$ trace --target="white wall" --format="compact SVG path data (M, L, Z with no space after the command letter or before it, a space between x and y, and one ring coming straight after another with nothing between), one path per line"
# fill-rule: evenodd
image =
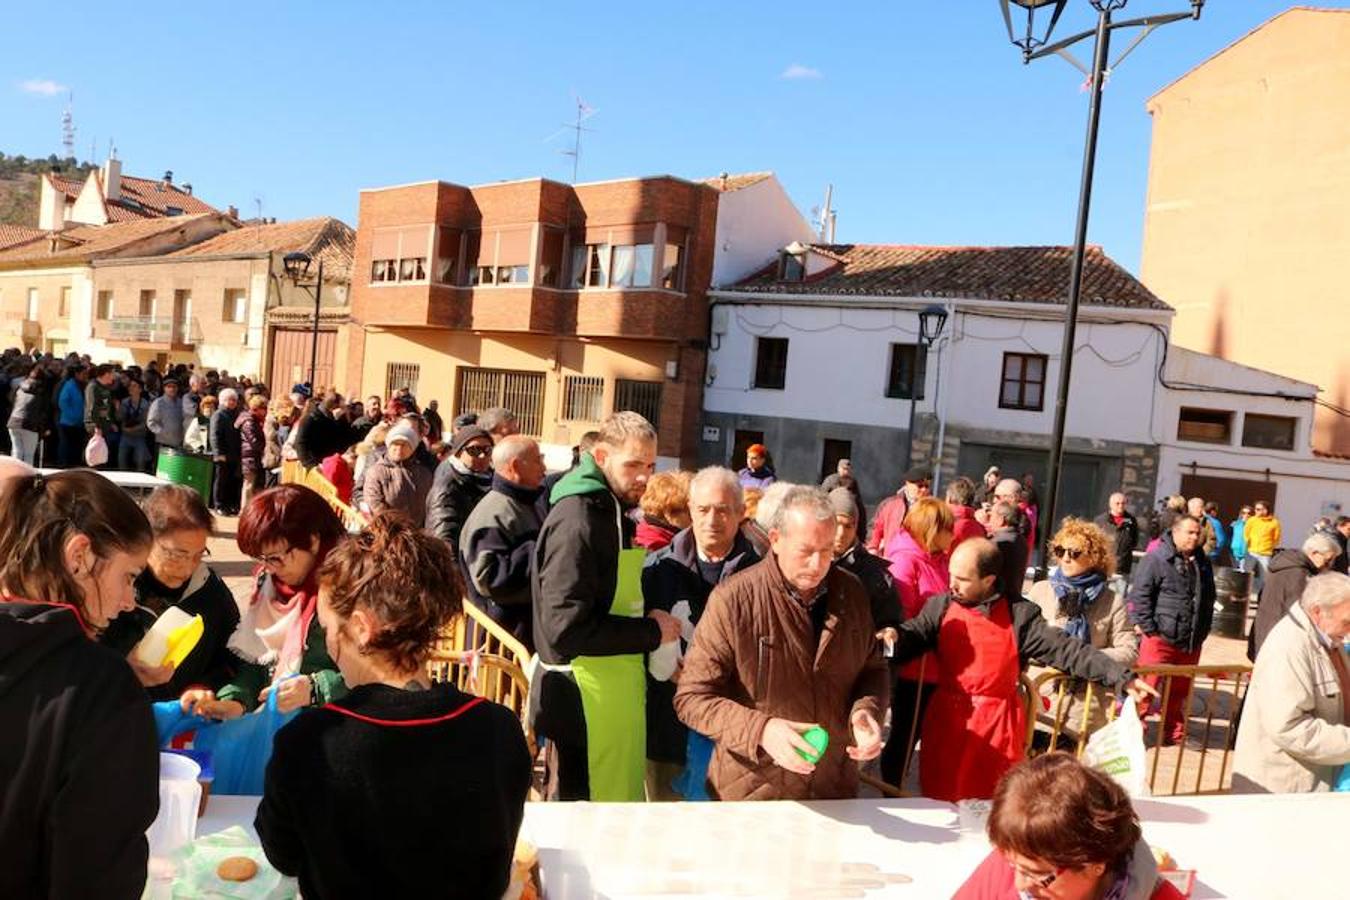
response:
M781 249L794 241L809 242L815 239L812 229L796 208L775 176L770 177L742 189L720 193L715 234L715 255L712 282L713 287L730 285L742 280L776 258Z
M851 422L886 427L906 427L910 401L884 397L892 343L915 343L918 335L918 310L932 300L914 301L911 309L863 309L844 306L736 305L727 307L728 334L715 338L709 360L716 372L715 382L705 390L705 408L711 411ZM941 354L955 354L942 362L943 379L938 396L949 424L1048 435L1051 431L1062 333L1061 323L994 316L957 300L940 344L930 352L924 398L918 411L931 413ZM1084 322L1079 325L1067 429L1073 436L1148 443L1160 336L1143 323L1111 324ZM998 404L1004 352L1042 353L1048 356L1043 412L1004 410ZM756 336L790 339L785 390L752 389Z

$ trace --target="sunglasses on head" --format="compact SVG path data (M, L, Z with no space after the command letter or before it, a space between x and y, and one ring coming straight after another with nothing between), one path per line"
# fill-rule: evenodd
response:
M1087 552L1083 549L1079 548L1070 548L1059 545L1055 545L1051 548L1054 556L1058 558L1066 558L1072 560L1077 560Z

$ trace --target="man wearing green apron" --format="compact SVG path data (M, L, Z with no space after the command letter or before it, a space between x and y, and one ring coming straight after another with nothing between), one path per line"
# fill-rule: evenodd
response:
M537 653L531 681L531 712L536 733L548 740L549 800L640 801L644 799L645 741L645 654L680 636L679 621L659 609L644 616L640 577L644 551L630 548L635 524L623 513L638 504L655 465L657 433L641 415L618 411L601 425L599 442L552 488L551 509L536 540L533 575L534 631Z

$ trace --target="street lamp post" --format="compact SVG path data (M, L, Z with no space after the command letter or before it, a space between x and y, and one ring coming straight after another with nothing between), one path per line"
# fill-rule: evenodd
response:
M1040 518L1049 534L1055 527L1063 454L1064 435L1081 289L1103 90L1105 78L1157 27L1184 19L1199 19L1205 0L1191 0L1191 11L1150 16L1114 22L1111 14L1126 7L1128 0L1088 0L1099 15L1096 27L1052 44L1048 41L1069 0L999 0L1011 42L1022 50L1024 64L1051 54L1060 55L1087 75L1090 95L1087 131L1082 167L1059 376L1044 505ZM1126 29L1142 29L1117 60L1108 64L1112 31ZM1068 52L1068 48L1090 37L1095 39L1092 68L1085 67ZM1013 6L1025 12L1025 26L1020 35L1014 27ZM1040 28L1037 24L1037 13L1043 9L1049 17ZM1038 568L1038 576L1044 575L1044 560Z
M322 289L324 260L320 257L318 262L317 281L314 292L314 308L312 324L311 362L309 376L309 385L312 393L317 393L316 375L318 344L320 325L321 293ZM285 255L283 259L284 268L287 275L295 285L300 286L300 282L307 274L312 260L310 254L297 251Z
M919 312L919 328L918 341L926 360L927 350L939 337L944 327L947 316L946 308L937 304L931 304ZM920 356L916 353L914 369L911 374L909 418L907 436L906 470L913 466L913 435L918 396L921 386L918 365ZM936 397L934 403L936 409Z

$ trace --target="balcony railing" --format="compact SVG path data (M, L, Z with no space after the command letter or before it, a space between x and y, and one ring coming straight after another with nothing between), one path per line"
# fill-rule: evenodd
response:
M117 316L100 323L103 327L99 329L110 341L133 344L182 345L194 344L202 339L196 318L176 319L148 316Z

